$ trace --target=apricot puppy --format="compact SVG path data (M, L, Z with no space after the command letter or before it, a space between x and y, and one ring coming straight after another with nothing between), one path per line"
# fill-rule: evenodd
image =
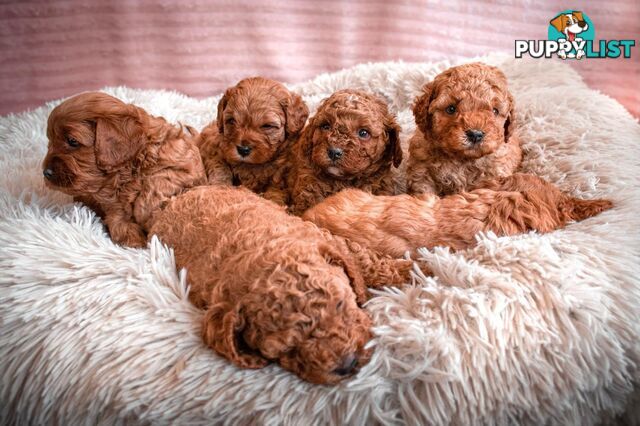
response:
M193 130L170 124L162 118L149 115L142 109L103 93L91 92L75 96L58 105L49 115L47 133L49 141L48 151L43 162L43 173L47 187L66 193L87 204L102 217L114 242L131 247L145 247L147 238L146 232L155 215L169 198L182 192L186 189L205 182L205 174L198 150L193 139Z
M387 258L336 237L308 222L287 214L284 208L245 189L218 185L196 188L172 200L160 214L150 232L173 248L178 268L186 267L191 288L190 298L196 306L206 309L202 332L205 343L221 355L243 368L259 368L276 361L283 367L314 383L335 383L355 373L369 359L369 351L363 347L370 338L371 321L367 313L358 306L367 299L365 283L370 286L407 283L409 278L410 261Z
M421 247L448 246L455 250L468 248L476 244L475 235L480 232L491 231L498 235L513 235L533 230L544 233L563 227L567 222L583 220L610 208L613 204L607 200L580 200L564 194L553 185L535 176L523 174L515 174L509 177L497 178L481 183L483 188L441 198L436 196L414 197L409 195L389 196L374 196L359 190L346 190L327 199L305 213L302 218L327 229L332 233L362 244L382 254L397 257Z
M242 185L258 193L264 193L274 180L281 179L280 172L285 162L286 154L289 148L297 139L307 119L309 112L307 106L299 95L291 92L278 82L260 77L246 78L227 90L218 105L217 120L209 125L202 131L199 144L209 183L217 183Z
M471 63L450 68L437 76L433 81L424 86L422 95L417 98L413 110L418 129L410 141L409 156L407 167L407 186L409 194L426 194L447 195L467 190L481 179L508 176L515 172L522 160L520 141L515 132L516 117L513 97L508 90L506 77L498 68L479 63Z
M399 139L400 128L384 101L378 97L359 90L346 89L338 91L322 102L317 112L304 130L300 140L292 150L291 169L287 179L290 211L294 214L299 215L328 196L345 188L354 187L376 194L395 194L395 186L391 168L399 166L402 160L402 151Z

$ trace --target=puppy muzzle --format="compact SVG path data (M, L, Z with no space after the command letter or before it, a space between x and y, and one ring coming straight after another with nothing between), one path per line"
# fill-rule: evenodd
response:
M58 157L53 157L47 160L43 164L43 176L47 185L63 188L67 188L72 186L75 179L73 174L66 165L64 161Z
M348 376L353 374L356 370L358 363L358 358L356 354L349 354L343 358L341 363L339 367L332 372L339 376Z
M334 161L334 162L342 158L344 152L341 148L331 147L327 150L327 154L330 160Z
M473 146L480 144L481 144L485 134L483 131L476 129L470 129L465 132L466 140Z
M241 158L245 158L245 157L249 156L252 150L252 147L245 145L238 145L236 148L237 153L239 154Z

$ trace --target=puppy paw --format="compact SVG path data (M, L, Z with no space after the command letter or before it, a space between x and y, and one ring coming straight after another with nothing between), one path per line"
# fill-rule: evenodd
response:
M118 226L110 228L109 230L111 238L115 243L128 247L137 248L145 248L147 244L147 238L140 226L134 223L128 223L124 224L119 224Z

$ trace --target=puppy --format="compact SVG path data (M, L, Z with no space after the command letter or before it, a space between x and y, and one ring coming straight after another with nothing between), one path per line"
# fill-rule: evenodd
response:
M366 312L358 306L366 300L365 282L373 286L407 283L412 265L410 261L386 258L340 238L286 213L285 209L245 189L225 186L210 186L196 188L172 200L159 215L150 232L174 249L177 267L187 267L191 301L197 306L206 309L202 330L204 342L220 354L242 368L261 368L273 361L313 383L335 383L353 374L368 360L369 352L364 347L370 336L371 321Z
M576 53L572 53L573 47L571 43L577 43L579 46L583 39L578 35L589 29L589 25L585 20L581 11L573 11L572 12L558 15L550 21L550 24L560 32L565 35L565 39L561 39L557 40L564 46L558 52L558 56L562 59L571 58L575 58L579 60L586 55L583 49L576 49Z
M476 233L490 231L498 235L512 235L534 230L544 233L563 227L567 222L583 220L610 208L613 204L607 200L580 200L564 194L553 185L535 176L522 174L516 174L509 177L497 178L481 183L483 188L441 198L434 195L422 198L407 195L393 196L374 196L358 190L347 190L327 199L305 213L302 218L327 229L334 234L345 237L377 251L382 254L398 257L408 251L412 252L420 247L448 246L458 251L475 245Z
M192 130L170 124L162 118L151 116L142 109L103 93L93 92L75 96L58 105L49 115L47 133L49 141L48 150L43 163L43 174L47 186L73 196L93 208L103 219L114 242L131 247L145 247L147 238L146 233L155 215L168 199L195 185L205 183L205 174L199 152L193 140Z
M309 110L300 96L291 92L278 82L260 77L246 78L226 91L218 105L217 120L202 130L199 146L207 174L209 183L217 183L242 185L258 193L263 193L271 186L274 179L279 182L281 170L286 160L286 153L291 145L296 141L308 117ZM276 200L283 204L285 200Z
M424 86L422 95L417 98L413 110L418 129L410 141L409 156L407 167L407 186L409 194L427 194L446 195L465 191L482 179L508 176L514 173L521 163L522 155L519 139L515 133L515 118L514 100L508 90L506 77L499 69L480 63L472 63L451 68L438 75L432 82Z
M354 187L376 194L395 194L395 186L391 167L398 167L402 160L402 151L399 139L400 128L384 102L378 97L359 90L346 89L338 91L322 102L318 110L305 129L299 141L293 148L290 163L292 168L287 177L288 199L290 210L293 214L299 215L328 196L345 188Z

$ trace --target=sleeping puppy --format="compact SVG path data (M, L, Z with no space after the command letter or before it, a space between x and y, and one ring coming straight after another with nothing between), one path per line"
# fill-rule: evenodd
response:
M205 183L205 171L191 129L173 125L162 118L149 115L142 109L103 93L91 92L75 96L58 105L49 115L47 133L49 141L48 151L43 163L43 174L47 186L73 196L77 199L86 203L102 217L114 242L131 247L145 247L147 238L146 233L156 214L168 199L193 186Z
M480 183L480 189L440 198L435 195L415 197L409 195L389 196L374 196L359 190L346 190L327 199L305 213L302 218L327 229L332 233L352 240L383 254L395 257L401 256L407 251L412 252L421 247L446 246L456 250L469 248L476 244L475 236L480 232L493 231L497 236L518 234L533 230L544 233L563 227L568 222L586 219L610 208L613 204L607 200L580 200L564 194L553 185L535 176L523 174L515 174L509 177L496 178Z
M424 86L422 95L416 99L413 111L418 129L410 141L409 156L407 167L407 187L410 194L427 194L446 195L465 191L482 179L508 176L514 173L521 163L522 155L519 139L515 133L516 118L513 98L508 89L506 77L498 68L479 63L472 63L450 68L437 76L433 81Z
M242 185L257 193L263 193L271 186L274 179L279 182L281 170L285 162L286 154L289 148L297 139L307 119L309 112L307 107L300 96L291 92L278 82L260 77L246 78L226 91L218 105L217 120L204 128L198 142L209 183ZM268 192L265 197L270 198Z
M274 361L306 380L316 383L336 383L354 374L368 361L370 351L364 347L371 337L371 321L366 311L359 306L367 299L365 283L370 286L401 284L408 283L412 262L384 257L334 236L310 223L287 214L284 208L264 199L244 188L213 185L194 189L173 199L159 215L150 232L173 248L178 268L187 268L191 302L206 311L203 320L202 334L205 344L241 368L261 368Z
M384 101L375 96L359 90L346 89L338 91L322 102L317 112L306 127L298 143L293 147L290 163L291 169L287 177L288 202L291 213L299 215L328 196L345 188L354 187L376 194L394 194L396 186L392 172L392 166L397 168L402 160L402 151L399 138L400 128Z

